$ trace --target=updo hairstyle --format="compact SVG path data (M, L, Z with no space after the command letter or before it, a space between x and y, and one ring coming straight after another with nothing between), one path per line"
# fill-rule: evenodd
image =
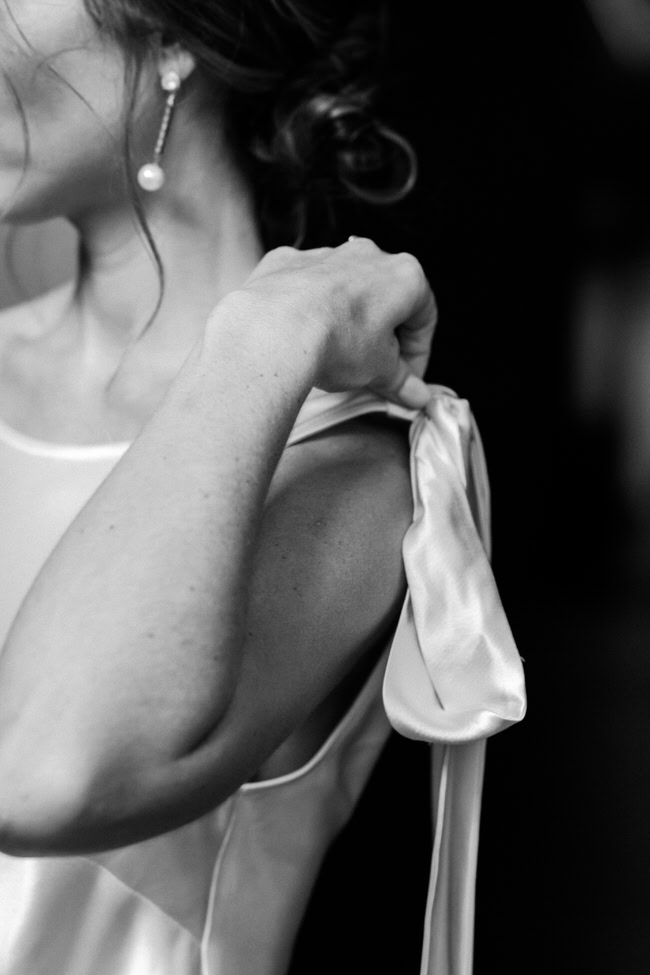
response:
M338 201L353 199L379 204L395 202L408 193L415 180L415 155L407 141L375 117L375 73L382 46L385 7L381 0L83 0L98 27L120 42L130 55L131 90L134 94L142 61L156 39L179 44L194 56L197 66L193 79L208 110L211 106L225 120L226 130L255 194L264 246L304 243L315 212L322 221L324 210L332 215ZM127 126L127 150L133 103Z

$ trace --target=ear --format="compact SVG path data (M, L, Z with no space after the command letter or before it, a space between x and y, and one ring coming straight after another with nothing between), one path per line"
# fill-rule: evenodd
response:
M178 43L166 45L161 45L157 57L157 66L159 74L161 78L169 71L175 71L183 83L192 74L196 66L196 61L195 57Z

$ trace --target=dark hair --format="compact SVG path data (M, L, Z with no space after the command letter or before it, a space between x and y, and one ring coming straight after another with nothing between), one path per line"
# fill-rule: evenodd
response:
M406 195L415 181L415 156L407 141L377 119L375 112L377 66L381 53L385 18L382 0L84 0L86 8L98 27L117 39L131 55L131 92L135 92L142 59L156 39L180 44L197 59L196 77L204 98L223 114L232 144L254 190L264 245L304 242L312 216L333 215L338 201L352 198L378 204L394 202Z
M141 72L146 56L156 51L161 43L179 43L196 58L197 68L193 75L203 103L218 113L253 190L263 245L268 248L283 244L312 246L340 242L340 219L346 203L388 204L406 197L416 180L416 157L409 143L377 117L377 81L383 53L386 20L384 0L83 0L86 10L99 29L115 39L126 52L128 103L125 110L124 145L125 174L137 220L157 269L160 285L158 300L143 330L154 321L163 299L166 272L146 218L136 180L131 148L132 124ZM28 168L30 141L26 117L10 77L0 68L21 117L25 142L23 179ZM71 86L48 61L45 65L63 85ZM7 10L24 42L29 45L6 0ZM360 221L355 207L351 229L358 233Z

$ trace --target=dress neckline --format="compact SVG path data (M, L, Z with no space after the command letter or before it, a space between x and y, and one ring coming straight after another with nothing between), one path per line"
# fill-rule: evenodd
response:
M309 393L297 417L288 441L290 445L315 434L328 427L334 414L347 413L349 418L368 412L385 412L403 419L412 419L418 412L397 406L365 389L333 393L314 388ZM131 445L132 441L115 441L86 444L44 440L18 430L0 418L0 442L22 453L44 458L84 461L119 459Z
M18 430L0 418L0 442L20 452L34 456L64 460L104 460L120 458L131 445L132 441L111 441L87 444L45 440ZM310 392L296 423L300 423L305 415L310 417L321 412L325 403L329 406L332 400L336 403L341 400L345 401L351 394L330 394L315 389Z
M78 444L44 440L19 431L0 418L0 441L13 448L30 455L68 460L91 460L112 459L120 456L130 447L131 441L120 441L91 444Z

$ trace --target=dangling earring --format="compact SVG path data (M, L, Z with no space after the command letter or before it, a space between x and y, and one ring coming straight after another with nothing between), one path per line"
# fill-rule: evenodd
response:
M160 160L163 153L177 96L181 86L181 78L176 70L167 70L161 78L161 88L167 95L163 117L154 150L152 161L143 165L137 173L137 181L141 188L148 192L155 192L163 186L165 179L165 174L160 164Z

